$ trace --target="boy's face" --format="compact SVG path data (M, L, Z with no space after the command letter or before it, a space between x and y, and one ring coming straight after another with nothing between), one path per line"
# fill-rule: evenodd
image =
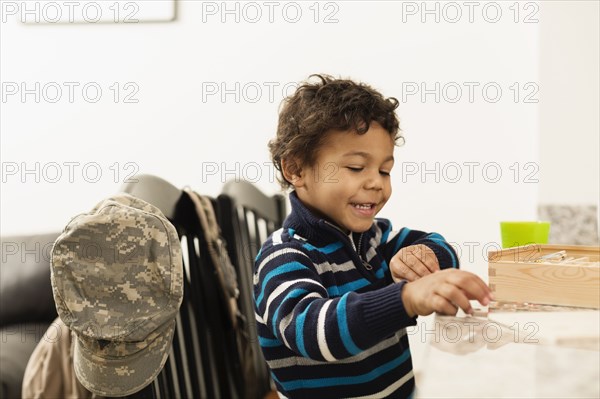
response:
M377 123L373 122L367 132L361 135L354 132L342 131L329 131L324 143L319 149L315 164L302 169L292 180L299 198L306 206L318 215L336 224L347 232L364 232L370 228L374 218L388 200L391 194L390 173L394 164L393 153L395 146L391 135Z

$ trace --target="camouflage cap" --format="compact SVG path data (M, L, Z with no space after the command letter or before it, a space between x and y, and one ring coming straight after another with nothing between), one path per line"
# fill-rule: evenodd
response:
M181 247L176 230L156 206L127 194L119 194L100 202L90 212L74 216L54 243L51 255L51 279L54 298L59 316L75 335L74 366L77 378L91 392L105 396L125 396L140 390L153 381L166 362L175 329L175 319L183 297L183 271Z

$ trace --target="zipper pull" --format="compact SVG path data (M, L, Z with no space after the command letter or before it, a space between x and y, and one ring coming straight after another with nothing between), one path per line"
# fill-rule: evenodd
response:
M358 246L356 251L364 267L369 271L371 271L373 268L370 264L363 259L360 250L361 252L361 247L363 235L365 233L361 233L359 239Z

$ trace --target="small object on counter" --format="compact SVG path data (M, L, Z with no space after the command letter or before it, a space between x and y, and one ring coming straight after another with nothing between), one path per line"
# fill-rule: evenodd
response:
M533 262L539 263L547 261L560 261L565 260L566 256L566 250L562 250L560 251L545 255L533 260Z

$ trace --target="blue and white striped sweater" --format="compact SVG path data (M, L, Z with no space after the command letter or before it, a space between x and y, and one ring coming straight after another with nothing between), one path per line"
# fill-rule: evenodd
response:
M340 397L410 397L414 388L412 366L405 327L416 324L416 319L407 316L401 300L402 283L394 284L388 268L391 257L400 249L408 245L423 244L432 249L437 256L442 268L458 267L457 256L441 235L434 233L429 234L405 228L393 233L391 222L378 218L369 231L361 234L353 233L353 241L334 225L315 216L291 193L292 212L285 221L283 228L276 232L264 243L256 260L254 279L255 305L259 342L280 394L285 397L333 398Z

